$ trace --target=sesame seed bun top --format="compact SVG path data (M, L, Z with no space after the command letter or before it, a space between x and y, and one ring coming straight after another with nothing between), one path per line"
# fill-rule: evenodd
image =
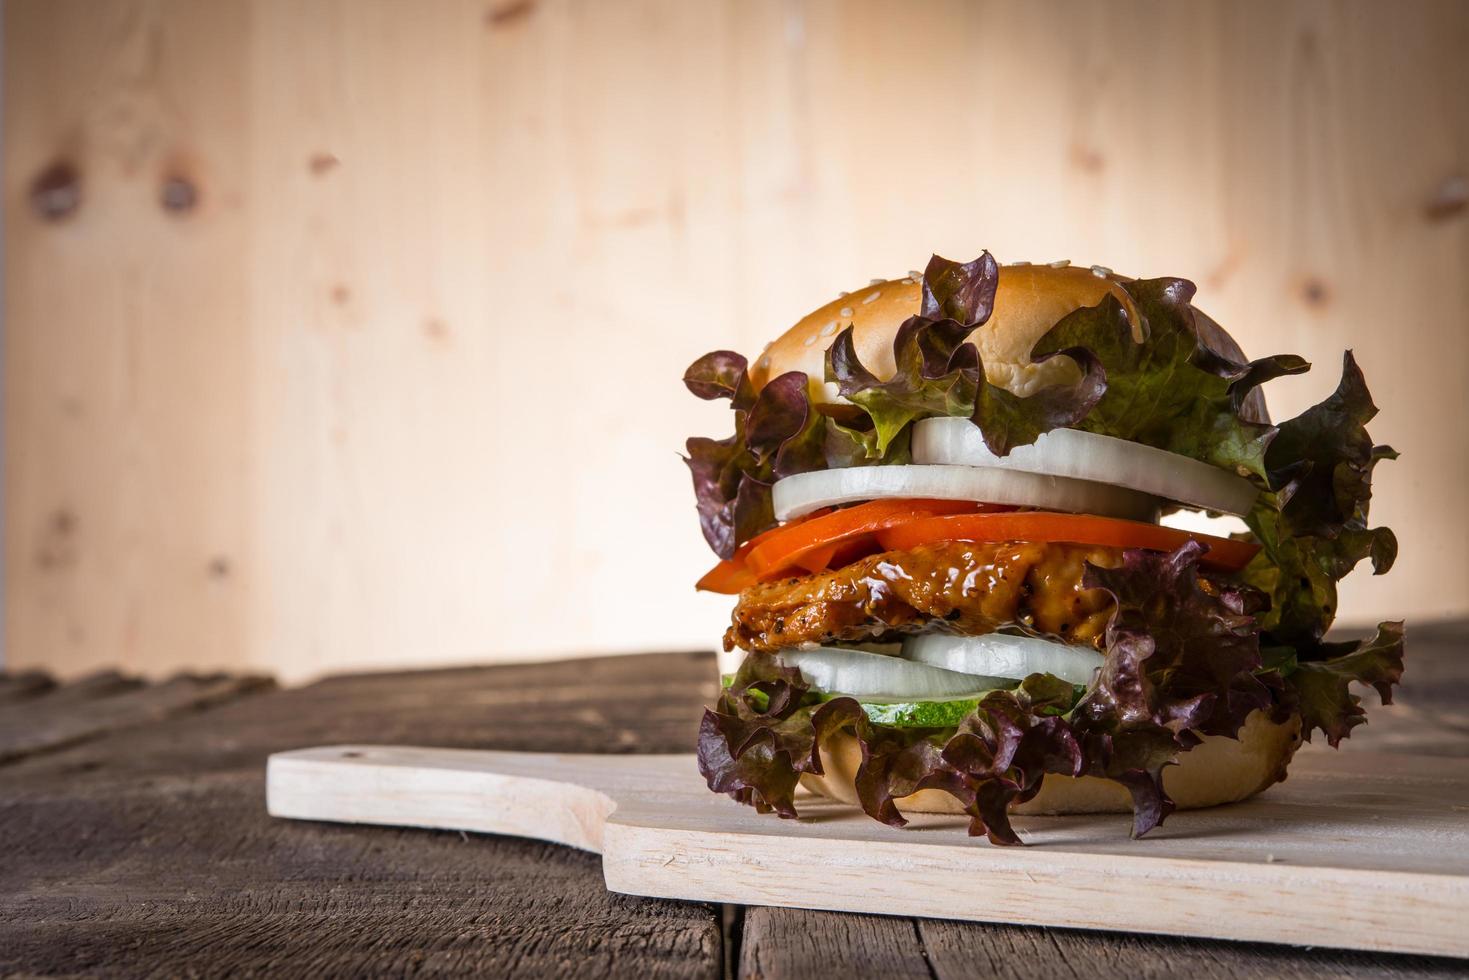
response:
M1036 341L1052 326L1075 309L1097 305L1110 292L1128 310L1137 340L1142 329L1129 296L1117 285L1126 280L1101 267L1024 264L1001 266L992 316L968 338L977 345L988 381L1024 397L1045 386L1072 382L1079 376L1075 363L1066 358L1055 358L1040 364L1030 363L1030 352ZM807 315L771 344L752 366L750 376L757 389L773 378L794 370L808 374L814 404L843 404L834 383L825 383L824 357L838 333L851 324L855 349L861 362L880 379L889 379L896 371L892 343L901 323L921 310L921 276L913 274L900 279L873 282L844 295Z

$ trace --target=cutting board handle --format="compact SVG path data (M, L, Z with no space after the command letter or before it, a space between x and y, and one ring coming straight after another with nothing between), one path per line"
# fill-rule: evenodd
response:
M549 841L601 853L605 821L618 804L607 791L618 781L613 776L633 758L430 749L391 746L341 745L276 753L269 758L267 769L267 808L272 817L496 833Z

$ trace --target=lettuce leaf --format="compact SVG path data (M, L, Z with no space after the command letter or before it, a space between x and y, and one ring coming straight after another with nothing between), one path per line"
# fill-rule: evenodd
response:
M1148 723L1178 734L1187 729L1234 737L1250 711L1271 706L1271 694L1253 673L1263 665L1252 610L1259 607L1261 596L1248 587L1200 579L1197 563L1206 550L1199 542L1188 541L1172 554L1134 549L1124 553L1123 564L1116 568L1088 567L1084 587L1105 589L1115 597L1117 607L1105 636L1106 657L1098 679L1077 708L1079 713L1100 719L1109 718L1124 724Z
M1276 432L1270 425L1245 418L1240 411L1250 392L1269 378L1305 371L1310 365L1295 355L1280 355L1244 365L1210 348L1201 337L1191 302L1196 286L1184 279L1163 278L1122 283L1141 319L1145 342L1134 343L1132 323L1122 305L1110 294L1097 306L1077 310L1062 319L1035 344L1033 359L1084 348L1101 362L1108 390L1089 413L1075 424L1075 428L1142 443L1265 479L1265 454Z
M1243 572L1243 579L1268 594L1273 604L1260 623L1273 642L1308 650L1319 643L1338 611L1336 583L1364 559L1371 559L1374 574L1386 574L1396 558L1397 541L1390 529L1368 527L1372 472L1380 460L1397 458L1391 447L1374 445L1365 427L1377 411L1351 351L1344 353L1342 378L1336 390L1322 402L1282 424L1266 458L1272 491L1261 495L1246 522L1263 549Z
M851 698L835 698L821 703L802 679L799 671L781 666L771 654L755 654L747 658L720 697L716 709L706 709L700 725L697 763L711 791L726 793L762 813L775 812L786 818L797 817L793 797L801 772L822 772L816 747L841 727L867 723L859 703Z
M916 420L926 417L969 414L973 406L979 373L977 349L964 339L990 316L998 281L998 265L987 251L971 263L961 264L933 256L924 274L920 313L901 323L893 342L896 372L888 381L880 381L862 365L856 353L851 325L840 333L826 354L825 380L836 383L842 396L866 411L876 437L871 450L875 457L884 454L892 442Z
M839 333L827 354L826 380L837 383L841 395L862 408L871 421L874 438L868 449L874 459L886 453L890 445L917 419L940 415L962 414L974 404L977 352L973 345L959 343L971 328L950 320L930 322L914 316L900 326L893 344L897 371L891 379L882 383L862 365L855 352L852 326Z
M806 374L792 371L768 382L757 394L749 379L747 359L732 351L715 351L696 360L685 372L684 383L691 393L705 400L728 399L735 416L735 432L723 439L696 437L687 440L685 461L691 472L701 525L706 541L721 558L729 558L739 545L775 524L769 487L782 476L837 466L907 462L911 421L937 414L972 413L983 374L975 347L962 341L991 314L999 267L987 252L965 265L933 256L924 277L921 313L902 324L894 343L899 369L895 378L880 383L856 358L850 327L838 337L827 355L827 375L862 412L840 418L824 415L810 403ZM1031 406L1011 407L1012 414L1024 415ZM1084 408L1060 418L1057 424L1084 412ZM1034 410L1044 409L1049 402L1035 401Z
M1264 670L1253 613L1263 605L1263 596L1249 587L1200 577L1197 562L1206 549L1192 540L1171 554L1140 550L1127 551L1119 568L1089 567L1084 585L1109 590L1118 604L1105 636L1105 660L1096 680L1073 712L1088 749L1088 773L1118 781L1130 791L1134 804L1134 837L1159 824L1174 809L1162 786L1162 772L1204 735L1235 737L1251 711L1272 709L1278 677Z
M1034 687L1050 688L1057 678L1036 674L1014 691L992 691L954 732L917 737L901 729L879 729L871 725L863 740L864 760L854 783L865 812L895 827L907 824L896 807L896 800L925 788L944 791L957 800L970 818L969 834L986 836L995 844L1021 844L1009 820L1010 805L1035 797L1046 773L1080 774L1082 762L1081 750L1070 728L1061 718L1038 711Z
M1294 698L1294 706L1302 716L1303 735L1309 741L1313 730L1321 730L1333 748L1355 728L1366 721L1360 697L1350 692L1350 683L1369 685L1375 689L1384 705L1392 703L1392 687L1400 681L1403 671L1404 624L1397 621L1380 623L1374 636L1357 643L1324 644L1317 650L1315 659L1298 661L1286 679Z
M1025 399L987 382L978 350L965 339L989 318L1000 273L989 252L965 265L933 255L925 272L920 313L901 324L893 343L895 375L883 382L862 365L856 353L850 326L839 335L827 353L825 379L837 384L841 395L864 411L877 437L868 446L867 462L878 461L915 420L932 417L969 416L979 425L989 447L1000 456L1014 446L1032 442L1046 430L1075 423L1087 415L1107 388L1102 367L1089 352L1078 347L1064 351L1082 367L1082 379L1070 386L1053 386Z
M723 558L731 557L739 544L775 523L770 488L781 477L825 466L825 419L810 406L804 372L790 372L773 379L756 394L749 379L746 359L731 351L716 351L698 359L685 372L684 383L693 394L706 400L729 399L735 416L735 434L720 441L696 436L687 440L685 461L691 472L702 530L710 547Z

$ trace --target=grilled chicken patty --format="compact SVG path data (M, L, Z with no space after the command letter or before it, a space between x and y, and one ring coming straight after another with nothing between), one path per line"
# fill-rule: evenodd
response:
M1071 544L1016 542L997 543L943 542L910 550L881 553L833 571L754 586L742 592L724 639L725 650L772 651L809 643L869 642L891 633L918 633L934 628L959 635L981 635L1015 625L1073 643L1099 645L1113 608L1112 596L1103 590L1082 588L1085 563L1111 568L1121 563L1119 549Z

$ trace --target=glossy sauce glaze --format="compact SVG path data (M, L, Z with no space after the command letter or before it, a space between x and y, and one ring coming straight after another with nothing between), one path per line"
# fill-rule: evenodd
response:
M742 592L724 639L725 649L776 650L807 643L827 644L876 640L894 633L940 631L963 635L982 635L1008 626L1070 642L1099 646L1114 605L1110 593L1081 587L1086 563L1113 568L1122 561L1119 549L1062 543L979 543L942 542L910 550L882 553L830 572L755 586Z

